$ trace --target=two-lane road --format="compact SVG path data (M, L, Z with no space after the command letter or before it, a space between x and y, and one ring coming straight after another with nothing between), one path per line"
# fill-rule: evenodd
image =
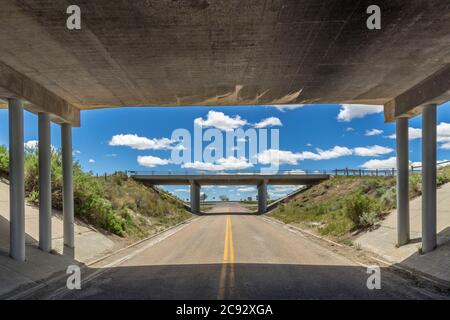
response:
M369 290L366 285L368 275L365 268L296 232L292 232L278 224L270 222L259 216L232 213L241 209L238 204L217 206L214 210L218 214L202 216L169 237L155 244L124 262L103 273L88 283L83 283L83 290L67 292L57 298L76 299L327 299L376 299L380 298L397 299L411 298L420 299L429 298L419 289L415 288L413 282L402 278L384 269L381 271L382 290Z

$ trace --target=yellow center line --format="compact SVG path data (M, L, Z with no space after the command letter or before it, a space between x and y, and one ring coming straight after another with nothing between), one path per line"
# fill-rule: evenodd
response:
M226 230L224 246L223 259L223 263L226 263L228 259L228 253L229 231L229 216L227 216L226 225Z
M231 217L227 215L225 237L223 258L222 263L222 267L220 277L219 290L218 299L225 299L225 291L227 286L232 291L234 284L235 280L234 269L234 247L232 233L232 226ZM227 274L227 266L230 266L230 272L231 273Z
M232 225L231 218L229 215L229 224L228 222L229 228L229 243L230 257L229 261L230 263L234 263L234 248L232 232Z

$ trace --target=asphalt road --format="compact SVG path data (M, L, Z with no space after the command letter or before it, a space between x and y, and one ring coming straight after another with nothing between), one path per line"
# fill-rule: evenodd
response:
M368 276L367 269L296 232L292 232L278 224L270 222L257 215L233 214L243 209L237 204L214 207L216 214L203 216L189 224L177 232L147 248L126 261L101 274L87 283L83 283L81 290L66 292L56 298L73 299L425 299L429 298L422 290L415 287L413 282L381 268L381 290L369 290L366 284Z

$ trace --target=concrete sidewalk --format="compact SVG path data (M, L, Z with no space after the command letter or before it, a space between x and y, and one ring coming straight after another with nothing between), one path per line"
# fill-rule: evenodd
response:
M46 253L38 249L39 229L39 211L35 206L26 205L25 212L26 236L26 262L17 262L9 257L9 182L3 179L0 183L0 297L28 286L41 282L56 273L65 270L70 264L86 264L126 245L125 241L117 237L104 235L81 221L75 220L75 235L76 247L75 251L64 250L63 241L63 230L62 213L54 211L52 219L52 244L55 252Z
M438 213L437 220L438 242L438 248L432 252L422 255L418 252L421 246L421 208L422 198L418 197L410 202L410 216L411 242L407 245L398 248L396 247L397 235L396 223L397 215L394 210L385 220L381 222L380 227L372 232L368 232L360 236L355 240L362 248L373 252L392 263L410 269L417 271L425 275L450 284L450 183L444 185L438 189L437 194Z

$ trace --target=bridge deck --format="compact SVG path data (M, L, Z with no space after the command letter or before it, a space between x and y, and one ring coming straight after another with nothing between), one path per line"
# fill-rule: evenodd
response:
M264 181L273 185L309 185L317 183L324 180L329 179L330 175L326 174L292 174L288 175L284 174L219 174L200 174L196 175L192 174L173 174L168 175L156 174L134 174L130 176L136 180L152 185L187 185L194 181L201 185L257 185Z

